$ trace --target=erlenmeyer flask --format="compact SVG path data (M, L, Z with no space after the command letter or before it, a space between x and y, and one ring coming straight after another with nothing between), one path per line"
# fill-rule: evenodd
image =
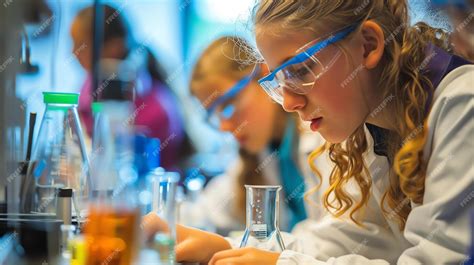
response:
M40 127L38 136L32 157L32 161L28 170L28 175L35 180L35 199L31 211L43 213L55 213L56 207L56 193L59 188L69 188L73 189L73 204L74 214L80 215L80 211L84 209L89 194L89 162L84 143L82 131L80 124L76 107L78 103L79 94L75 93L43 92L43 96L46 107L45 112Z
M246 229L240 247L253 246L261 249L281 252L286 249L282 239L279 228L279 192L282 187L277 185L273 186L245 185L246 191Z

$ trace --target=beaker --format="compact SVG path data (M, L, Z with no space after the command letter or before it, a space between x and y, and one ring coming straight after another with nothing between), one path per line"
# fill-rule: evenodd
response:
M84 143L83 135L78 116L77 109L79 94L75 93L43 92L43 98L46 105L45 112L40 127L38 136L28 171L28 177L34 179L35 187L35 199L31 208L29 211L44 213L55 213L56 209L57 190L60 188L70 188L74 191L72 197L74 213L80 217L80 212L84 207L89 195L89 184L90 180L89 169L89 162Z
M168 264L170 265L175 264L176 221L177 214L176 203L177 184L180 178L179 173L173 172L166 172L162 169L158 168L151 174L149 179L152 189L152 211L158 215L162 220L166 221L168 226L166 231L158 231L153 238L152 247L154 249L158 252L159 256L160 264Z
M277 185L245 185L246 191L246 228L240 247L253 246L265 250L278 251L280 252L286 249L280 233L279 226L279 191L281 190L281 186Z

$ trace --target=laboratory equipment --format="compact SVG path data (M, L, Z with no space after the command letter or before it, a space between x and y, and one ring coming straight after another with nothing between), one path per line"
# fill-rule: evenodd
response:
M150 181L152 189L152 212L156 213L161 219L165 220L168 226L166 230L157 232L154 237L152 244L152 248L158 252L160 264L167 265L175 264L176 220L177 219L176 202L177 185L180 178L179 172L166 172L162 169L158 168L150 176Z
M89 195L89 184L90 180L89 169L89 161L85 147L81 128L76 108L78 103L79 94L75 93L44 92L43 97L46 108L40 127L38 136L25 182L22 188L22 206L23 212L50 213L56 214L57 193L59 188L70 188L73 192L72 200L75 214L80 218L80 212L84 207ZM32 188L34 189L34 193L29 192Z
M136 260L139 244L139 232L138 225L140 221L137 185L138 174L134 166L134 152L133 145L134 141L133 128L128 121L131 114L132 106L130 102L107 100L94 105L95 125L93 136L93 147L91 153L91 184L93 192L93 197L90 202L88 214L88 220L84 228L84 235L86 264L130 265Z
M70 262L71 258L71 252L69 248L68 247L68 243L74 238L76 229L76 226L69 224L64 224L60 226L61 232L61 243L60 247L61 253L61 258L64 264L65 263Z
M155 170L162 170L159 166L159 159L160 141L156 138L151 138L140 134L134 136L134 165L137 171L138 175L137 188L141 214L145 215L152 211L152 191L150 183L150 178Z
M281 186L277 185L272 186L268 185L245 185L246 191L246 228L240 247L253 246L261 249L281 252L286 249L279 229L279 191L281 190Z
M73 190L69 188L60 188L57 192L57 201L56 218L60 220L62 220L64 225L71 225L72 221L72 200Z

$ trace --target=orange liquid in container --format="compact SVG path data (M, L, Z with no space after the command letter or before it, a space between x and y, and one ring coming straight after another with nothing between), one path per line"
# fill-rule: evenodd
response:
M106 207L95 206L90 208L89 217L85 227L85 234L87 254L86 255L87 265L100 265L104 264L111 265L131 265L136 259L138 250L139 212L137 209L114 209Z

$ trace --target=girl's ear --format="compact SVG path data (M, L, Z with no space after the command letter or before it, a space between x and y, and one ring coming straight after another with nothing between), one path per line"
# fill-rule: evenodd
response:
M384 38L384 34L382 28L376 23L370 20L368 20L362 24L361 30L363 41L363 46L364 50L363 61L364 66L368 69L372 69L376 67L380 61L383 55L385 42Z

